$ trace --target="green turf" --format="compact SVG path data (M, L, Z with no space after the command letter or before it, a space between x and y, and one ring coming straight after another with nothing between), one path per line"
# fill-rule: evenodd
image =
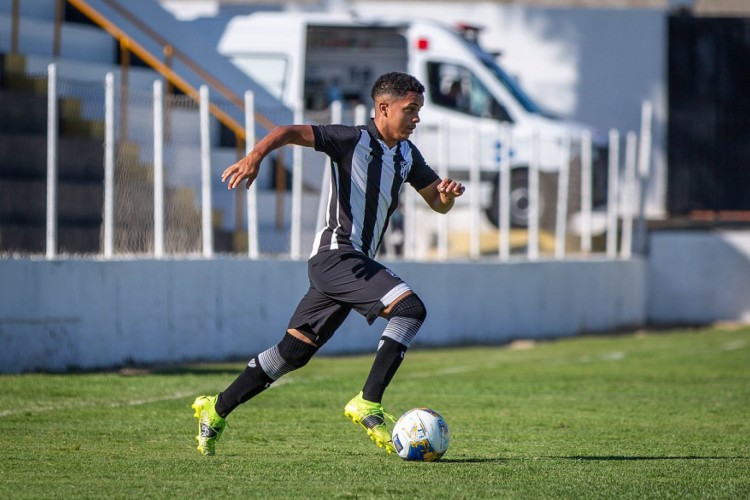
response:
M197 393L216 393L232 380L243 364L204 365L137 373L40 374L0 377L0 423L3 431L0 485L6 498L499 498L750 498L750 328L697 330L579 338L540 343L520 350L498 347L411 351L383 401L394 414L415 406L431 406L443 414L452 429L451 447L440 463L407 463L376 448L361 429L343 418L343 404L359 390L372 357L319 358L232 414L215 457L201 457L195 449L196 424L189 406Z

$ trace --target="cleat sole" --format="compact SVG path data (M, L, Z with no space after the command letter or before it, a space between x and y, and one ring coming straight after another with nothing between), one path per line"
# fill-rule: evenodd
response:
M221 429L216 436L211 437L201 436L202 430L202 425L201 421L204 411L208 412L203 404L198 404L198 399L202 400L205 398L199 398L190 406L194 411L194 417L199 421L197 422L198 428L198 436L195 438L198 443L197 449L202 455L207 456L215 455L215 441L218 440L221 434Z
M350 410L346 406L344 409L344 416L355 424L359 424L367 432L368 436L379 448L383 448L389 454L394 453L395 448L390 440L386 441L378 437L376 433L373 429L367 427L363 421L359 417L359 412ZM389 415L389 418L393 419Z

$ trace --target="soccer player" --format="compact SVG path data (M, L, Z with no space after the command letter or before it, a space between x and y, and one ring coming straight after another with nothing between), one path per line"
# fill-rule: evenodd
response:
M272 151L289 144L315 148L331 157L331 193L325 227L316 235L308 265L310 287L299 303L280 342L252 358L243 372L222 392L215 396L198 396L193 405L199 428L197 449L204 455L214 455L215 445L226 425L226 418L235 408L268 388L282 376L305 365L334 334L351 310L358 311L371 325L378 316L387 319L371 369L361 391L344 406L345 416L363 427L374 442L389 453L395 451L384 418L393 419L381 405L384 392L398 369L406 351L426 318L426 309L418 295L394 272L374 260L391 216L397 207L400 189L405 182L410 183L434 211L445 214L453 207L454 199L464 193L464 185L449 178L442 179L430 168L409 138L419 122L419 113L424 103L424 86L413 76L402 73L387 73L376 79L371 92L376 116L365 126L323 125L290 125L277 127L259 142L249 154L223 172L221 180L232 190L244 181L248 189L258 175L261 162Z

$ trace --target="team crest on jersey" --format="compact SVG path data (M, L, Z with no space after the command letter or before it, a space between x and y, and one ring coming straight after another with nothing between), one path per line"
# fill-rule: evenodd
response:
M400 174L402 179L406 178L411 167L411 161L406 160L402 160L400 163Z

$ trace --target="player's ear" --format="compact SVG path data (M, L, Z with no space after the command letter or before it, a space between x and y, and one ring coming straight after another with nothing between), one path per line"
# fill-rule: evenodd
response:
M378 106L381 114L387 117L388 103L384 101L381 101Z

